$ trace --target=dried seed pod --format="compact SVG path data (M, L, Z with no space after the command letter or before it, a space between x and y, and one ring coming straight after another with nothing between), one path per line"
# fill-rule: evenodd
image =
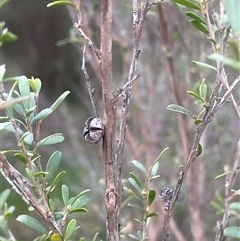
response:
M169 187L166 187L162 188L162 189L159 195L162 200L166 202L171 201L174 193L174 189L168 188ZM178 194L177 201L180 201L182 199L182 195L180 191Z
M103 136L104 134L104 125L101 119L96 117L90 117L86 120L85 125L85 126L83 130L83 135L86 141L92 144L97 143L98 143Z

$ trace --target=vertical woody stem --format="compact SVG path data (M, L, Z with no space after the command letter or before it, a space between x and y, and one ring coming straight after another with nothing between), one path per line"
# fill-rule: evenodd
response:
M102 92L104 104L105 133L103 140L103 156L105 164L105 183L106 187L105 194L106 217L107 237L107 241L118 241L119 239L118 221L120 201L119 196L117 193L116 182L114 172L115 146L115 125L116 115L115 98L113 89L112 70L112 0L100 0L101 16L101 37L100 52L101 50L100 63L101 78L102 88Z

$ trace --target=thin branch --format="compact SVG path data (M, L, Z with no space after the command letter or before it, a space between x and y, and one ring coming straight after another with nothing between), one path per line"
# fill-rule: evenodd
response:
M226 228L228 221L230 213L229 209L230 207L231 202L235 193L233 194L231 194L231 189L232 189L237 177L238 172L240 168L240 141L239 139L237 146L236 159L235 159L231 173L227 176L226 175L225 184L225 205L224 212L222 220L217 222L217 229L216 234L215 241L223 241L227 238L225 237L224 236L224 229Z
M94 113L96 117L99 117L96 107L95 103L94 94L94 89L92 88L89 76L87 70L85 63L85 58L86 48L86 44L84 44L83 49L82 66L82 70L84 74L87 85L88 92L90 97L91 102L94 112Z
M74 27L78 30L80 34L85 40L88 46L90 46L95 53L99 60L101 56L101 52L96 46L93 42L85 33L82 28L83 24L83 21L81 9L81 4L80 0L75 0L75 5L77 6L76 9L78 20L78 22L74 24Z
M146 15L152 4L152 2L147 0L143 1L142 8L138 0L133 0L133 13L132 11L133 17L133 50L128 77L128 79L125 85L122 89L126 89L124 92L124 96L122 104L122 111L120 123L120 131L118 139L117 152L116 151L117 157L117 165L119 166L118 171L118 185L119 183L118 190L119 195L122 191L122 186L121 182L122 178L122 168L124 151L124 147L128 117L128 113L131 95L132 93L132 81L136 79L140 76L136 72L137 67L136 67L140 52L139 46L143 27Z
M52 231L58 233L62 236L62 228L58 222L55 219L53 214L48 207L42 205L39 201L35 194L32 190L32 185L28 179L26 178L20 173L10 164L5 156L0 152L0 170L2 174L4 177L12 187L22 198L29 206L34 208L37 212L47 223Z
M223 106L223 105L227 100L229 96L236 87L240 82L240 76L238 76L233 83L226 92L219 103L216 104L216 103L210 100L211 104L212 103L211 107L206 109L206 111L205 115L203 119L203 122L198 125L195 130L195 138L190 152L185 162L185 163L184 167L182 171L180 171L178 181L175 188L175 192L171 201L171 206L170 204L169 210L166 211L164 218L164 223L162 231L161 239L162 241L166 241L168 237L167 233L169 233L168 228L172 213L172 210L175 204L184 180L191 165L195 160L197 156L199 142L207 126L212 119L219 108ZM214 96L211 97L214 98ZM214 90L213 93L215 92Z

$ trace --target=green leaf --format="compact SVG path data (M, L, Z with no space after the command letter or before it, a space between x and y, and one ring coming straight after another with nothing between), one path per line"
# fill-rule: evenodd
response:
M202 67L206 68L211 69L217 72L217 68L211 65L207 64L203 62L195 61L191 61L194 63Z
M33 178L36 178L42 176L46 176L47 174L47 172L41 171L37 172L35 172L33 176L35 177Z
M41 111L32 119L31 124L33 124L38 121L41 121L47 117L53 112L50 108L45 108L47 109L44 109Z
M0 209L1 209L9 196L11 191L10 189L5 189L2 193L1 191L0 198Z
M225 5L225 9L227 14L228 19L233 30L237 33L240 31L240 27L239 10L239 0L226 0L228 1L224 1Z
M50 186L46 188L47 192L47 194L53 191L58 183L59 183L63 176L65 175L66 171L63 171L59 173L55 178Z
M97 234L96 232L91 240L92 241L96 241L96 239L99 233L97 231Z
M63 241L63 239L60 234L56 234L56 233L51 236L51 241Z
M85 199L87 197L85 196L88 192L89 194L90 189L87 189L83 191L76 196L77 197L72 198L67 202L72 205L73 208L75 202L81 197L84 196ZM81 206L83 206L87 203L86 200L87 199L81 201L83 201L81 204ZM89 199L87 196L88 200L89 200Z
M150 181L154 179L156 179L160 177L160 175L155 175L150 177Z
M34 153L40 146L47 145L51 145L59 143L63 141L64 139L63 135L61 134L63 133L55 133L57 134L53 134L45 138L38 142L36 146L33 151Z
M9 241L9 237L10 239L9 235L9 231L8 233L9 228L8 227L7 221L5 220L3 215L0 215L0 227L3 232L4 233L7 238L8 236L8 239L5 241Z
M202 102L202 100L200 96L194 92L192 91L187 91L188 94L198 99Z
M232 202L230 205L230 209L240 212L240 202ZM0 200L1 200L1 199L0 198Z
M19 153L15 153L14 156L18 159L22 161L22 162L26 164L28 162L25 156L20 152Z
M69 199L69 190L68 186L64 185L62 185L62 199L65 206L66 206Z
M136 236L132 234L128 234L129 237L135 240L139 240L140 239Z
M228 237L236 238L240 238L240 227L228 227L224 229L224 235Z
M231 171L230 171L223 173L215 177L214 180L216 180L227 175L231 173Z
M181 106L175 104L172 104L168 105L166 109L169 110L183 114L185 114L189 116L194 119L195 117L189 110Z
M136 204L132 203L128 203L128 206L132 207L136 209L138 209L142 211L144 210L142 207Z
M85 208L81 207L82 208L75 208L70 210L69 213L70 215L70 213L83 212L87 212L89 211Z
M16 35L9 31L8 30L6 27L4 30L7 30L4 34L0 36L0 46L2 46L2 43L7 42L13 42L17 40L18 39L17 35Z
M157 172L159 167L159 163L157 161L152 168L151 175L151 177L156 175Z
M198 146L197 155L195 156L200 156L202 152L202 147L199 143Z
M204 33L208 35L209 33L209 32L206 27L199 22L195 20L190 20L190 21L193 25L193 26Z
M143 187L143 185L136 175L134 173L130 172L130 176L132 176L128 179L131 184L141 193L142 193Z
M143 234L141 230L138 230L136 233L140 241L141 239L142 241L142 238Z
M18 85L21 97L28 96L30 96L30 87L28 82L28 78L27 80L26 76L20 76L18 81ZM29 103L29 101L27 100L25 101L23 101L23 105L25 109L26 110L30 108Z
M5 64L1 65L0 66L0 83L4 82L3 81L6 70Z
M36 106L34 104L34 106L27 110L26 113L26 117L28 117L36 110Z
M148 206L150 206L154 200L156 196L156 194L155 190L151 189L150 189L148 197Z
M34 93L38 95L41 89L41 80L38 78L33 78L33 77L30 79L28 79L29 84L34 92Z
M194 121L195 125L197 125L203 122L203 120L201 119L197 119L195 120Z
M166 147L159 155L153 163L152 166L153 166L159 161L161 157L165 152L165 151L169 149L169 147Z
M240 62L234 59L230 58L228 58L220 54L217 54L215 53L208 56L209 59L221 62L226 65L231 67L237 70L240 70Z
M147 217L147 218L151 217L158 216L159 213L155 212L152 212L148 214Z
M9 219L12 215L15 210L15 207L14 206L10 206L4 214L4 217L6 221L9 220Z
M70 92L71 91L65 91L52 105L50 108L53 112L63 101Z
M31 145L32 145L33 141L33 133L29 131L28 131L24 133L20 139L20 142L24 141L26 144Z
M46 168L46 172L48 172L48 173L46 177L47 183L52 178L60 164L62 156L62 153L59 151L55 151L50 157L47 164Z
M138 169L145 173L147 173L147 171L145 167L138 161L136 160L132 160L134 161L131 161Z
M73 219L70 221L69 222L66 229L65 238L64 240L68 240L69 239L76 229L76 221L77 220Z
M2 0L0 3L0 8L1 8L9 2L11 0Z
M12 123L10 122L2 122L4 123L0 123L0 129L1 131L5 129L10 125L12 125Z
M171 0L174 2L184 6L187 7L201 11L201 7L200 6L195 4L190 1L184 0Z
M189 11L188 10L185 14L188 16L201 23L207 25L205 21L198 16L193 12Z
M0 130L6 130L14 133L16 132L14 126L13 128L13 124L10 122L3 122L5 123L0 123ZM25 133L19 128L17 128L17 131L20 136L21 136Z
M76 209L81 208L87 204L89 202L90 198L88 196L82 195L84 196L81 196L76 199L74 199L76 200L72 202L71 209L72 210ZM75 198L69 200L71 200L71 201Z
M48 4L47 3L47 7L50 7L58 5L68 5L72 7L76 8L76 5L69 1L61 0L57 1L55 1Z
M201 85L199 87L199 94L202 99L205 100L207 95L207 85L205 83L205 79L203 79Z
M23 215L19 215L16 220L26 225L27 226L32 228L40 232L40 233L44 233L47 234L48 232L46 228L37 220L34 218L24 214Z

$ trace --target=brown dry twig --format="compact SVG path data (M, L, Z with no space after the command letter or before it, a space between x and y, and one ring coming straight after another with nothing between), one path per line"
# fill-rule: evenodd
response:
M82 66L82 70L84 74L87 85L88 92L90 97L91 102L94 112L94 113L96 117L99 117L96 107L94 96L94 89L92 88L88 72L87 73L87 69L85 63L85 58L86 48L86 44L84 44L83 49Z
M101 52L94 43L85 33L82 28L83 24L83 21L81 9L81 4L80 0L75 0L76 10L78 21L78 22L74 24L74 27L78 30L80 34L85 40L88 46L90 46L95 53L99 60L101 56Z
M5 156L0 151L0 170L2 174L4 177L12 187L22 198L27 204L29 206L34 208L37 212L46 222L50 228L52 232L57 233L59 233L62 237L62 228L60 225L55 219L53 214L48 207L49 206L42 205L32 189L32 185L28 179L26 178L20 173L10 164Z
M230 213L229 208L230 210L230 205L233 199L233 198L237 192L236 192L232 194L231 189L232 189L237 177L239 169L240 169L240 141L239 139L237 146L236 158L235 159L231 173L226 176L225 183L225 205L224 212L222 220L217 222L217 229L216 234L215 241L224 241L226 237L224 237L224 229L226 228L228 221Z
M198 150L198 146L200 142L201 137L207 126L211 121L216 113L223 105L228 99L233 90L240 84L240 76L238 76L229 88L219 102L216 100L214 94L210 98L209 103L212 103L206 110L202 123L198 124L198 125L195 130L195 138L190 152L184 165L183 169L180 173L179 176L178 181L175 188L175 192L171 201L171 206L170 204L169 210L166 211L164 218L164 223L162 231L161 239L162 241L166 241L168 236L166 236L166 233L168 233L168 228L172 213L172 210L175 204L181 188L184 180L191 165L195 160L197 156ZM219 91L213 90L213 93L215 93ZM214 88L218 88L221 86L217 86Z

